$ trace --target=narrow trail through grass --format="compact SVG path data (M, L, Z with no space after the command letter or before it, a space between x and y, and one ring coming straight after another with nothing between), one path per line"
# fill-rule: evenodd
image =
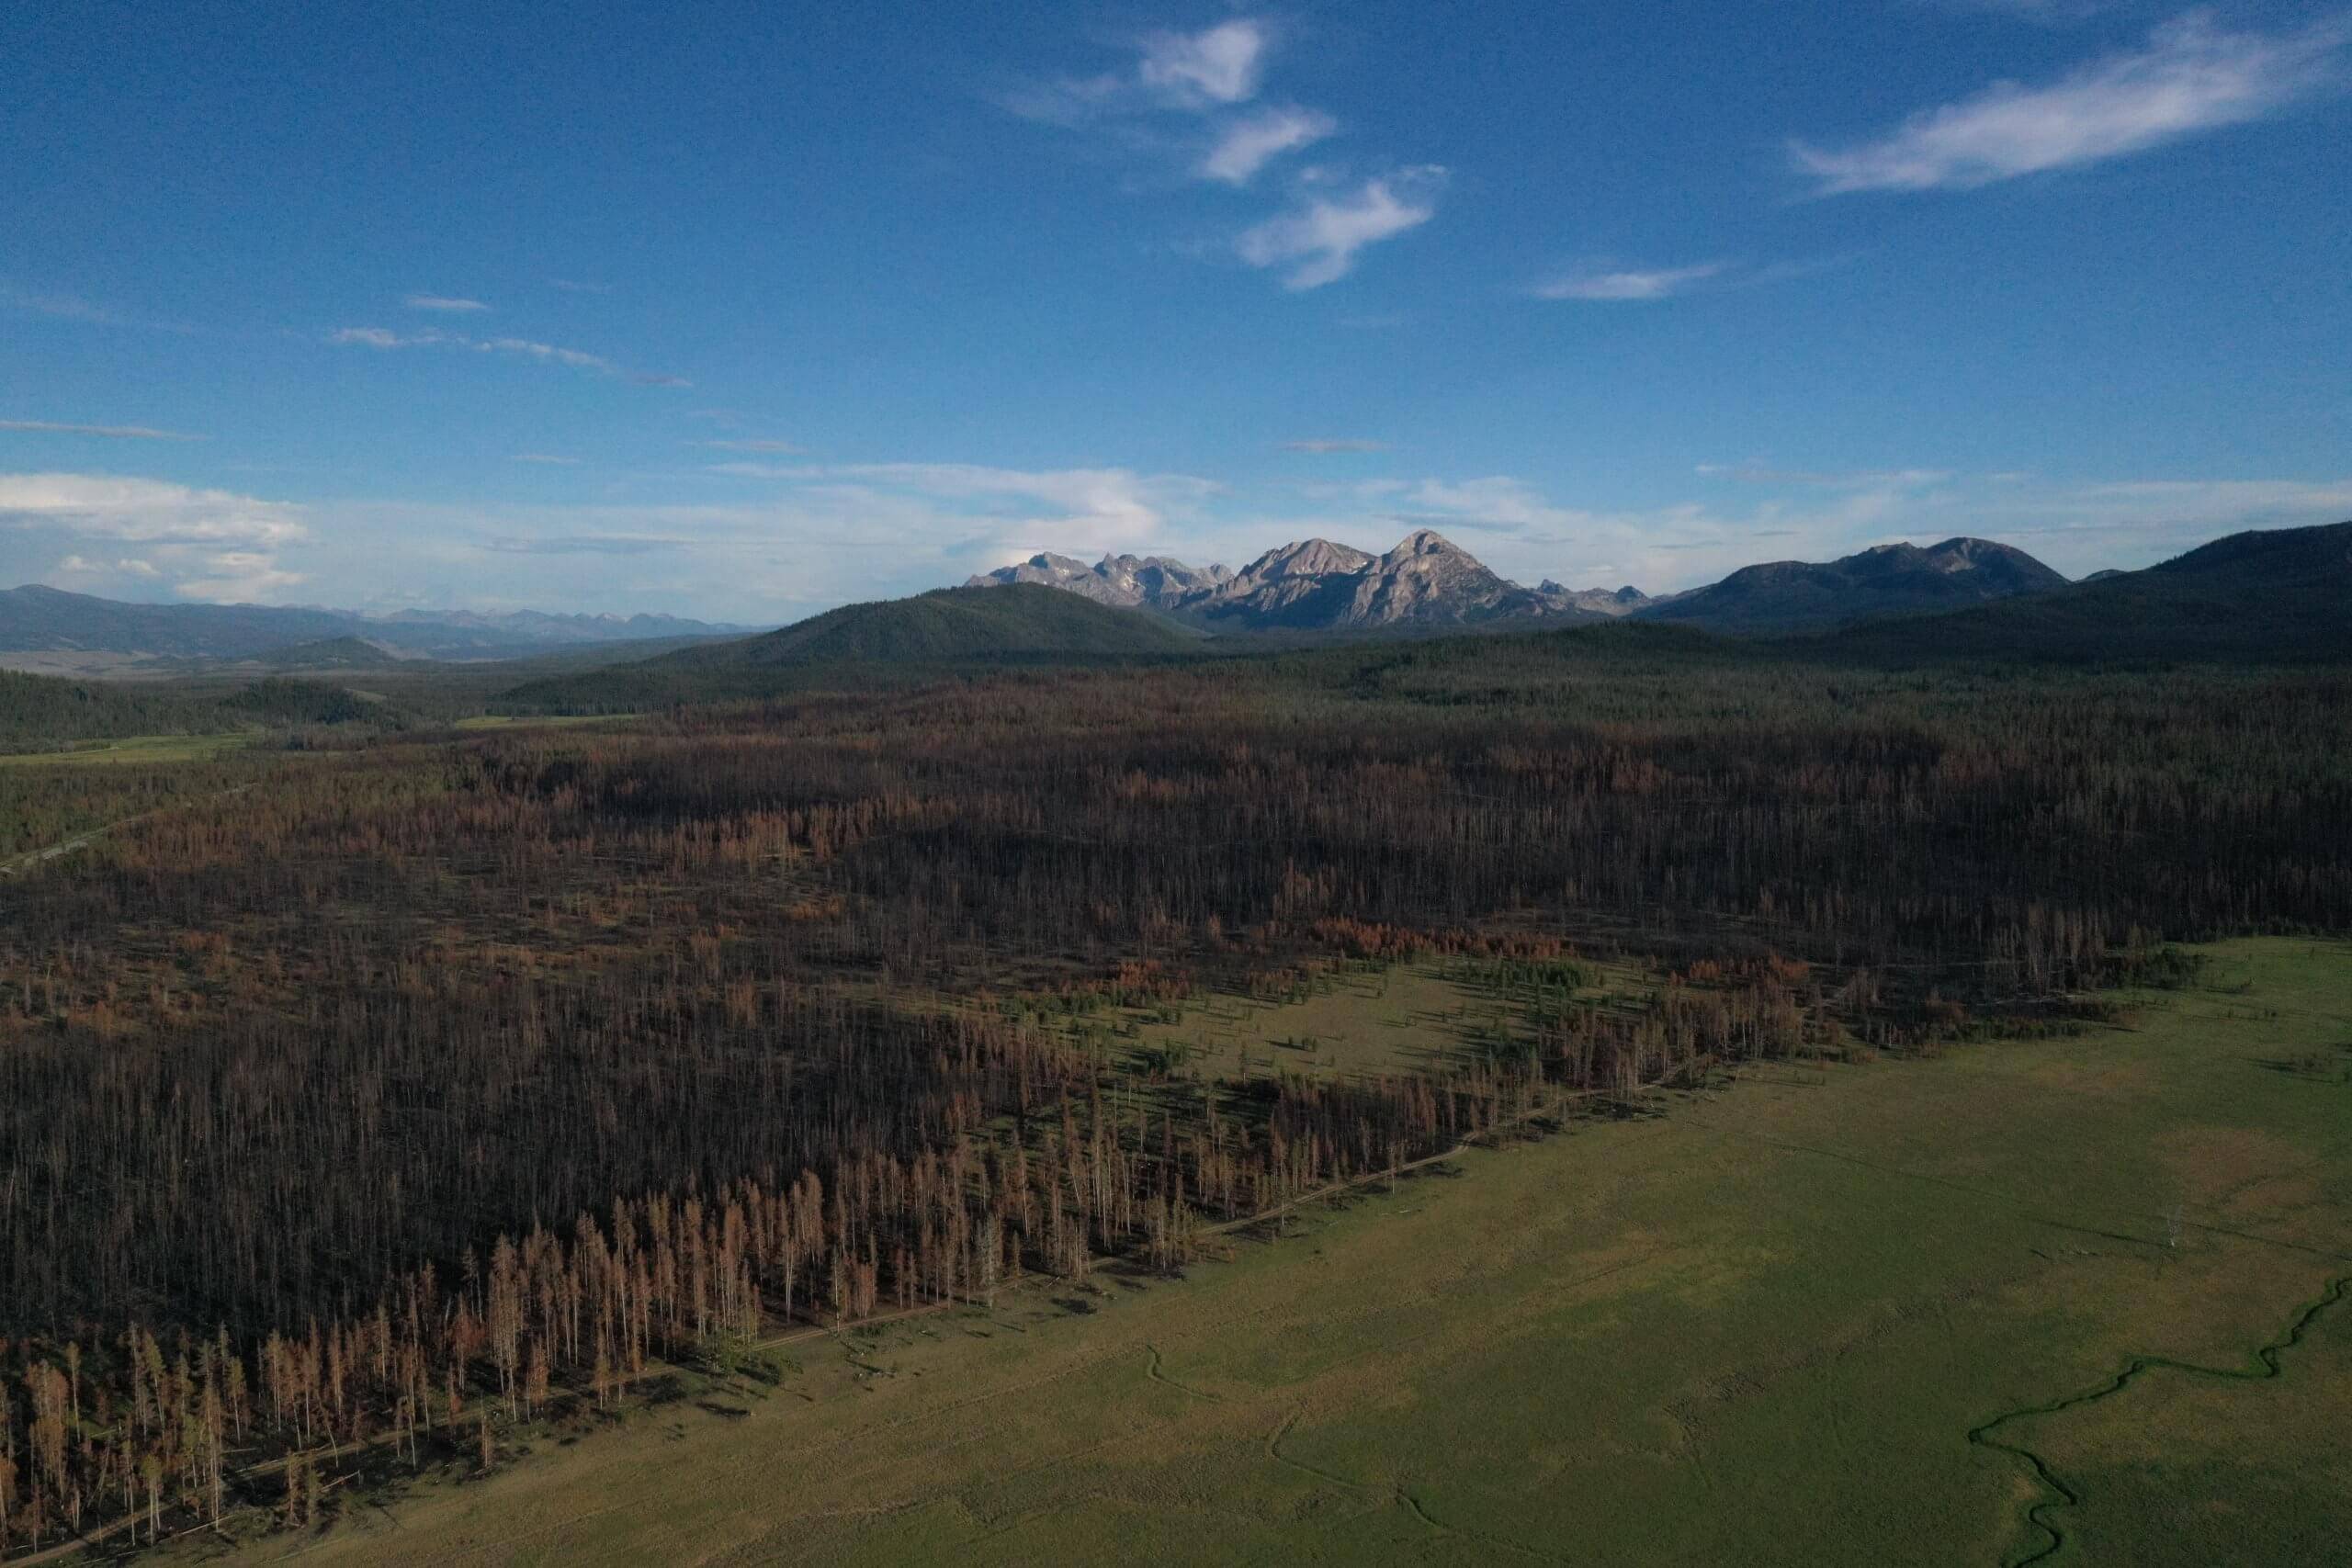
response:
M2029 1506L2027 1520L2046 1538L2032 1551L2005 1560L2004 1568L2030 1568L2056 1555L2069 1540L2054 1516L2060 1508L2080 1506L2086 1499L2080 1489L2065 1481L2040 1453L2023 1444L2002 1440L1994 1434L2010 1424L2059 1415L2120 1394L2148 1372L2165 1371L2232 1382L2261 1382L2282 1376L2281 1354L2300 1344L2313 1323L2352 1292L2352 1274L2333 1279L2318 1299L2307 1304L2295 1317L2284 1335L2256 1348L2243 1368L2215 1368L2165 1357L2134 1356L2116 1376L2097 1387L2046 1404L2006 1412L1969 1431L1968 1442L2022 1460L2042 1487L2054 1494Z

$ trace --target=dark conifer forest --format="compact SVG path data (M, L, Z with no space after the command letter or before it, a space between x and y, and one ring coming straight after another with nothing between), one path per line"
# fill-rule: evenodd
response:
M1105 1258L1178 1270L1204 1228L1533 1119L1596 1110L1743 1059L1922 1050L1983 1027L2065 1029L2094 985L2163 972L2171 941L2352 924L2352 682L2339 668L1882 670L1731 650L1674 631L1619 629L1107 670L974 671L892 689L673 707L619 728L377 731L329 750L259 750L208 762L0 771L17 853L111 822L70 855L6 862L0 920L0 1544L17 1549L125 1518L140 1539L256 1496L298 1517L305 1469L349 1452L468 1452L551 1401L601 1409L667 1366L784 1329L990 1295L1022 1275L1081 1277ZM1121 1019L1182 1012L1215 990L1277 997L1410 954L1476 963L1528 998L1531 1028L1409 1075L1325 1080L1276 1069L1204 1079L1124 1052ZM1638 1000L1595 1001L1586 982L1602 962L1661 976Z

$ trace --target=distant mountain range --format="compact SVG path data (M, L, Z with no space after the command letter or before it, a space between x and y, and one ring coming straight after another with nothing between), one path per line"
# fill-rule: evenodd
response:
M1221 565L1197 569L1164 558L1108 557L1090 569L1073 558L1048 554L969 580L967 587L1031 583L1067 590L1111 605L1149 609L1212 631L1435 632L1517 622L1569 625L1624 617L1674 621L1736 635L1780 634L1825 628L1875 616L1956 608L2012 595L2052 592L2066 585L2066 579L2019 550L1979 539L1958 537L1927 548L1903 544L1882 547L1828 563L1778 562L1746 568L1717 584L1656 599L1633 587L1575 590L1550 580L1531 590L1504 579L1440 535L1422 529L1381 556L1318 537L1272 549L1236 572Z
M1382 555L1317 538L1266 552L1238 570L1123 555L1092 565L1047 554L925 595L844 607L763 636L729 637L744 628L671 617L408 612L379 618L330 610L124 604L35 586L0 592L0 652L253 661L268 668L356 669L412 657L609 660L616 645L661 639L691 645L627 667L666 682L693 671L735 671L731 684L776 668L1121 659L1197 651L1206 641L1298 635L1372 637L1569 627L1619 621L1668 623L1724 635L1789 638L1874 660L1952 657L2312 657L2352 653L2352 524L2235 535L2143 571L2105 572L2074 584L2023 551L1959 536L1930 547L1887 545L1826 563L1775 562L1746 568L1707 587L1654 599L1633 588L1573 590L1550 581L1532 589L1507 581L1434 532L1419 530Z
M1269 550L1237 571L1219 565L1195 569L1165 558L1106 557L1091 569L1073 558L1046 554L967 580L967 589L1028 583L1061 589L1114 606L1146 608L1211 631L1372 631L1399 629L1453 630L1516 618L1565 624L1614 618L1650 602L1635 589L1572 591L1550 581L1532 590L1509 581L1433 531L1421 529L1380 556L1317 537Z
M1111 558L1092 568L1064 557L1040 557L956 589L842 608L758 637L694 646L653 659L540 678L503 694L519 706L597 711L918 681L943 666L1120 662L1281 645L1270 634L1303 628L1374 637L1403 631L1555 634L1605 649L1896 665L1945 660L2352 658L2352 522L2335 526L2236 535L2155 568L2071 584L2027 555L1977 539L1882 547L1826 564L1781 563L1748 569L1708 588L1657 601L1633 591L1528 590L1505 581L1435 535L1416 534L1382 557L1318 539L1269 553L1238 572L1151 558ZM1711 632L1780 633L1725 643Z
M35 584L0 592L0 652L71 652L180 659L248 659L302 645L356 638L405 656L458 659L509 658L568 646L701 636L724 637L759 629L661 615L550 615L527 610L500 614L406 610L380 617L329 609L241 605L136 604L107 600Z

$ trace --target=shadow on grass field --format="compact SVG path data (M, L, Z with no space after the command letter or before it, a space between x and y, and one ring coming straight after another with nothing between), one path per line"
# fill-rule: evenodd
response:
M632 1413L572 1446L550 1435L489 1479L424 1483L314 1537L261 1540L251 1556L385 1562L904 1562L2003 1563L2033 1558L2137 1563L2343 1560L2352 1548L2352 1475L2340 1429L2352 1393L2352 1306L2317 1314L2269 1379L2220 1379L2156 1369L2064 1411L2020 1416L2117 1382L2138 1359L2245 1369L2352 1268L2352 1084L2265 1063L2329 1061L2352 1034L2352 949L2269 940L2226 945L2233 988L2146 995L2128 1028L1763 1079L1666 1099L1663 1116L1583 1122L1539 1142L1466 1156L1340 1206L1294 1216L1282 1241L1240 1240L1178 1282L1114 1269L965 1309L794 1345L789 1359ZM2074 1500L2018 1455L1969 1440L1994 1423Z

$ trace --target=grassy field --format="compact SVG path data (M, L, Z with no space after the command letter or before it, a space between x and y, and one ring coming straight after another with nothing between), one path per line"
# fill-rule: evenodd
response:
M1659 1097L1657 1114L1587 1122L1533 1144L1471 1156L1358 1200L1293 1217L1282 1240L1242 1239L1177 1283L1103 1269L1085 1287L1034 1283L998 1303L785 1345L765 1375L680 1383L675 1398L580 1439L546 1432L487 1480L422 1479L405 1495L354 1499L322 1534L178 1548L181 1554L385 1562L2179 1562L2342 1561L2352 1549L2352 1475L2341 1414L2352 1405L2352 1304L2322 1306L2352 1271L2352 947L2276 941L2228 944L2207 988L2147 996L2131 1025L2064 1040L1962 1046L1931 1059L1761 1074L1716 1092ZM1261 1036L1306 1027L1276 1009L1251 1021Z
M572 728L594 725L625 725L630 722L630 716L581 715L513 716L502 715L477 715L457 719L454 728L462 731L522 728Z
M1174 1022L1156 1020L1151 1010L1125 1010L1130 1051L1186 1076L1229 1079L1284 1073L1315 1077L1380 1077L1428 1070L1496 1035L1523 1036L1520 1008L1455 974L1443 963L1431 961L1382 969L1346 969L1316 978L1309 995L1295 1002L1268 1002L1225 991L1188 1001Z
M0 767L40 767L96 762L158 764L205 760L250 743L256 737L254 730L200 735L156 735L81 744L66 750L31 752L0 753Z

